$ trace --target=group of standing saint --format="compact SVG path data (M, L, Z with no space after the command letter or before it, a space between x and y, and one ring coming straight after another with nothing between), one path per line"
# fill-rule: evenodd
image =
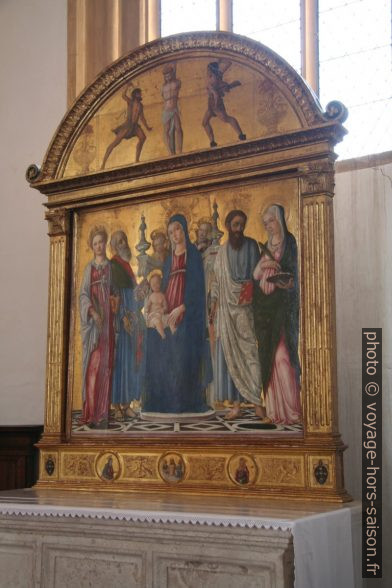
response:
M247 218L242 210L233 210L226 216L225 225L228 232L228 240L218 250L212 271L209 296L210 302L209 321L214 327L213 331L214 383L215 398L219 401L229 401L233 407L225 417L230 420L239 417L241 413L241 403L245 401L254 405L256 414L268 422L287 424L300 423L302 419L300 399L300 368L298 354L299 307L297 248L295 238L287 229L283 207L273 204L262 214L262 221L268 235L268 241L262 245L244 234Z
M166 228L170 249L164 248L165 236L161 231L152 232L156 240L152 262L155 266L146 280L138 285L130 265L131 254L126 234L118 229L110 237L111 259L107 258L108 235L104 227L95 227L90 231L89 244L93 252L93 260L86 265L80 292L81 331L83 343L83 411L79 422L93 428L107 428L111 404L117 420L136 416L131 401L140 401L144 418L157 414L175 417L182 414L198 416L211 414L210 404L227 401L231 407L225 418L232 420L241 416L241 402L254 404L256 415L268 422L290 424L301 422L300 371L298 352L299 311L296 240L287 229L283 207L273 204L263 214L262 219L269 239L264 245L244 235L247 218L242 210L232 210L224 220L229 239L222 245L213 245L210 237L211 223L206 219L199 223L196 243L191 242L186 218L180 214L171 217Z
M211 119L215 117L232 127L240 140L246 140L246 136L243 132L237 119L227 113L224 102L224 95L242 84L238 79L230 83L224 81L223 76L231 65L231 61L223 58L215 62L209 63L207 67L207 84L206 88L208 97L207 108L202 121L202 125L210 142L210 147L216 147L217 145L211 123ZM183 132L179 107L179 97L181 86L181 80L177 78L175 64L169 62L162 70L164 81L161 90L161 94L163 101L162 120L164 140L168 153L172 155L182 153L183 143ZM130 84L123 89L122 97L127 105L126 121L112 130L115 135L114 140L108 145L100 169L104 169L107 161L114 148L118 146L122 141L137 137L135 162L139 162L143 146L146 140L146 136L141 125L148 131L152 130L145 119L142 92L141 88L133 88L129 97Z
M144 333L143 318L141 312L142 304L135 294L136 280L130 264L131 253L126 234L120 230L113 232L109 241L113 256L109 261L107 257L108 234L104 227L96 226L90 231L89 245L93 253L93 258L87 265L84 272L80 293L81 334L83 345L83 412L79 423L95 428L108 428L110 405L113 404L116 418L136 416L130 405L131 401L140 399L141 380L143 376L143 357Z

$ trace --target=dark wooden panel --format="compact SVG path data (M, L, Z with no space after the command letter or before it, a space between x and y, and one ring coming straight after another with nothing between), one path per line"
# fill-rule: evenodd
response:
M7 490L20 488L31 487L37 481L38 467L38 452L33 445L38 442L43 430L43 426L29 426L10 426L0 427L0 490Z

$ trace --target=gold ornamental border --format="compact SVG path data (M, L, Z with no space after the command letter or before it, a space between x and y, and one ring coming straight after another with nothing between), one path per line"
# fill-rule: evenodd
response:
M195 465L191 460L196 454L194 451L174 449L170 451L137 452L111 447L106 450L90 448L87 452L84 447L66 447L53 451L47 449L41 452L41 473L37 488L64 488L84 490L107 490L123 492L154 492L169 491L188 494L231 495L247 495L286 499L308 499L338 502L345 502L351 499L342 486L339 477L339 452L331 451L318 452L312 451L303 454L290 452L278 454L270 451L219 451L215 454L198 452L199 460L207 467L201 468L199 463ZM145 471L130 477L126 473L125 460L132 460L137 465L141 458L152 458L156 464L156 471L152 472ZM177 480L171 471L171 479L162 475L162 461L175 456L177 466L179 459L183 467L180 476ZM218 459L224 462L222 475L212 479L206 474L211 473L210 462ZM245 461L248 468L248 479L242 483L235 477L241 457ZM103 467L110 457L114 458L113 470L107 475L103 475ZM48 472L46 468L49 457L54 461L53 471ZM280 467L276 467L277 462L281 462Z

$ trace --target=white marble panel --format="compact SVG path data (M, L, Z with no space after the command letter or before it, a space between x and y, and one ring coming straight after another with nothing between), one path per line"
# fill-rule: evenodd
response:
M10 536L10 543L6 542L3 537L0 537L0 584L1 588L32 588L36 586L35 581L35 563L34 544L24 546L16 536L14 543Z
M143 554L133 554L131 549L128 554L124 549L117 551L115 543L108 542L106 549L94 547L95 540L90 541L89 547L80 543L80 538L75 535L73 547L61 544L61 538L56 545L43 545L43 571L42 584L43 588L98 587L103 586L119 588L140 587L145 586L145 571Z
M236 564L229 561L216 560L180 559L175 560L171 558L159 557L154 577L154 585L163 588L219 588L254 588L275 586L284 587L281 577L277 582L279 574L272 564L254 565L240 563Z

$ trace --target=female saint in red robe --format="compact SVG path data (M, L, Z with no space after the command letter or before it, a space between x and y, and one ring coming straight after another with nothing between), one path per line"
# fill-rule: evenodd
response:
M83 412L80 422L88 425L92 428L107 428L109 416L115 338L113 313L115 309L116 298L113 294L111 286L111 267L106 255L107 233L103 227L96 227L91 231L89 242L94 254L94 259L86 266L80 293L81 332L83 341Z

